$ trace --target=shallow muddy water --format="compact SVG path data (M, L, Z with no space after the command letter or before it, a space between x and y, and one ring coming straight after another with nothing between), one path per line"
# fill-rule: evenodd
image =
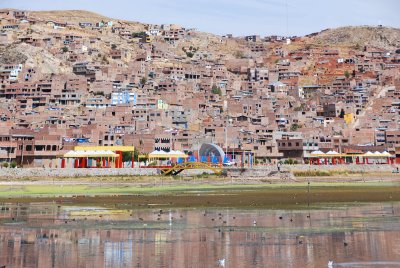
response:
M328 267L328 261L333 260L333 267L400 267L400 203L326 204L315 206L309 210L227 209L218 208L180 209L169 208L161 210L153 203L154 208L137 210L116 208L96 205L66 205L50 203L12 204L0 204L0 267L133 267Z

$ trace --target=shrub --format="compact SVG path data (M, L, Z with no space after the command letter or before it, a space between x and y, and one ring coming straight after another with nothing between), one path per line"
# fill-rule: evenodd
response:
M12 161L10 167L12 168L16 168L17 166L17 162L16 161Z
M307 177L324 176L331 176L333 175L332 172L327 171L313 170L310 170L306 171L294 171L293 174L294 176L301 177Z
M148 166L156 166L157 164L157 162L155 161L153 161L149 163Z
M300 128L302 127L302 126L296 123L295 123L291 125L290 130L292 131L296 131Z
M212 88L212 92L213 94L217 94L221 96L222 94L222 92L220 88L215 85L213 85Z
M10 165L6 162L5 162L1 165L5 168L8 168L9 166Z
M295 160L294 160L290 158L288 160L287 158L284 162L284 164L291 165L295 164Z
M144 32L134 32L136 33L132 33L132 38L142 38L146 36L146 33Z

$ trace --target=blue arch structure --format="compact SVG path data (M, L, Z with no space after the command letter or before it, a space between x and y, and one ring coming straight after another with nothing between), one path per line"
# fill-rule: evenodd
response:
M217 160L221 159L223 162L225 159L225 154L221 147L215 144L209 143L204 143L203 145L202 143L200 150L199 149L199 154L201 157L201 162L204 162L210 159L212 163L216 163L220 162Z

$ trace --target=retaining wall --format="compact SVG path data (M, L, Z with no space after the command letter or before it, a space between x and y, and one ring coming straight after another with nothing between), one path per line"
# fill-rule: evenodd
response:
M282 170L294 171L310 171L314 170L325 171L337 171L360 172L391 172L395 170L400 165L373 165L375 164L367 165L357 165L353 164L353 165L301 165L284 165L282 166Z
M157 169L152 169L124 168L118 169L114 168L100 169L73 169L65 168L67 169L45 168L2 168L0 171L0 178L39 178L52 177L56 178L67 177L78 177L117 176L146 176L157 175L158 171Z
M42 178L49 177L53 178L70 177L89 177L112 176L148 176L159 175L159 170L151 168L124 168L118 169L114 168L100 169L74 169L68 168L64 169L56 168L0 168L0 179L37 178ZM251 169L247 168L240 168L234 167L225 169L228 176L233 177L281 177L283 176L292 177L291 171L309 171L313 170L326 171L361 172L392 172L397 169L398 165L335 165L337 166L323 165L318 166L310 165L281 165L281 172L277 172L277 166L265 166L255 167ZM209 170L186 170L180 174L183 176L193 176L205 173L211 174L213 172Z

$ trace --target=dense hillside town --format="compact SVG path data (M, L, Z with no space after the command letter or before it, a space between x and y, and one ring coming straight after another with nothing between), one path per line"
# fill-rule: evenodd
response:
M348 153L382 152L387 151L393 155L400 152L400 29L382 27L348 27L326 30L303 37L289 36L266 36L250 35L237 38L231 35L217 36L173 24L155 25L112 19L84 11L35 12L3 9L0 13L0 162L15 162L25 167L57 166L59 156L79 145L135 146L141 155L154 150L196 152L202 143L215 143L231 155L247 152L254 153L257 164L263 165L291 159L300 163L307 162L307 157L312 151Z

